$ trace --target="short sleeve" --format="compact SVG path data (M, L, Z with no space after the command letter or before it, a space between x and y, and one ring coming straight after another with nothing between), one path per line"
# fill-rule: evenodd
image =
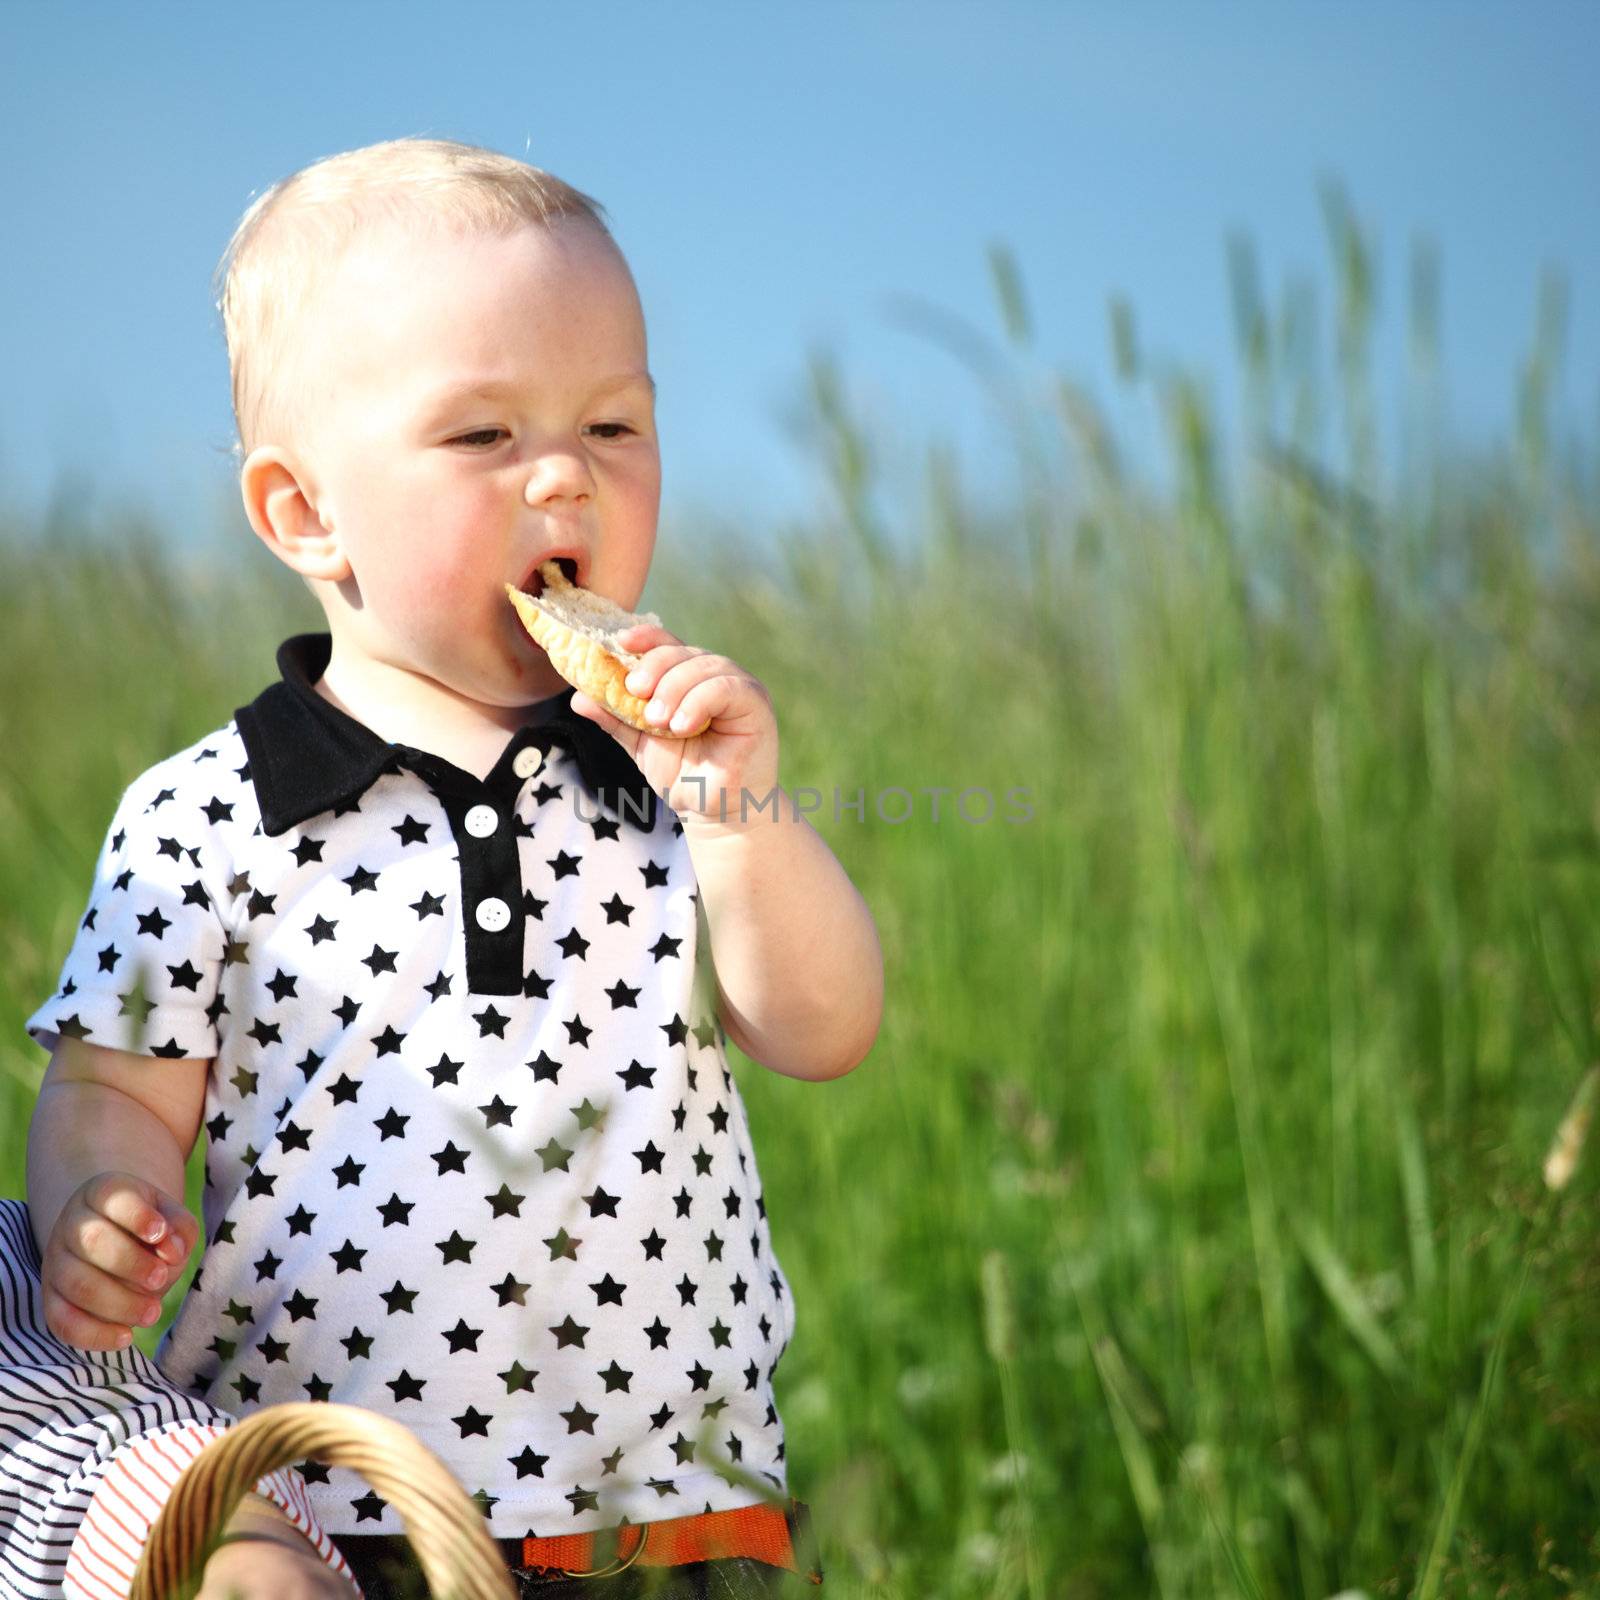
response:
M102 843L87 904L66 957L56 991L26 1020L26 1032L48 1051L65 1035L136 1054L177 1059L212 1059L217 1053L218 988L229 941L218 908L226 891L227 869L216 833L192 783L185 788L180 771L169 761L149 770L125 791Z

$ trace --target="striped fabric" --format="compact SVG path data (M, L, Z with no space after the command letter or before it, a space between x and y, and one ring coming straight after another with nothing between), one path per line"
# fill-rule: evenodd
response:
M40 1297L39 1256L24 1202L0 1198L0 1600L120 1600L128 1594L141 1545L179 1474L201 1449L238 1420L170 1384L136 1346L112 1354L81 1350L56 1339L45 1326ZM344 1577L355 1583L351 1569L312 1515L301 1475L288 1468L260 1478L256 1490L274 1502Z

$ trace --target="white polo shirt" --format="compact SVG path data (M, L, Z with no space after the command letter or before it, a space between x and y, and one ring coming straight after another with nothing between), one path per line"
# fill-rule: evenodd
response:
M783 1427L773 1401L772 1376L794 1333L794 1305L772 1242L745 1109L725 1057L703 914L682 826L611 737L570 711L570 692L541 703L483 781L429 752L388 743L315 693L331 639L310 633L279 647L281 678L223 727L134 779L115 811L59 988L25 1024L46 1050L64 1033L156 1058L215 1060L206 1089L205 1259L155 1357L167 1378L234 1414L308 1398L367 1406L407 1424L481 1501L494 1537L547 1536L738 1507L760 1498L717 1469L725 1462L787 1494ZM312 1510L329 1533L401 1533L399 1515L350 1470L305 1463Z

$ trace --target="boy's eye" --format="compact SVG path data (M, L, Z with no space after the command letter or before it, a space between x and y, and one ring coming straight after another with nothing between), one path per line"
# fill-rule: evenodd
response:
M489 443L506 431L497 427L475 431L457 437L453 442L468 444L478 442ZM608 440L633 431L628 425L612 423L594 424L595 431L613 430L602 434Z

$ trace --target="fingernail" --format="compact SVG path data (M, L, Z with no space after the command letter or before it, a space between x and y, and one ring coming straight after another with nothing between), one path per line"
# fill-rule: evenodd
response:
M154 1243L160 1240L166 1232L166 1226L164 1221L156 1221L145 1226L141 1236L148 1242Z
M626 676L625 685L630 691L636 693L642 691L648 682L647 675L642 672L635 671Z
M652 700L646 708L646 717L651 720L662 720L666 714L665 704L659 700Z

